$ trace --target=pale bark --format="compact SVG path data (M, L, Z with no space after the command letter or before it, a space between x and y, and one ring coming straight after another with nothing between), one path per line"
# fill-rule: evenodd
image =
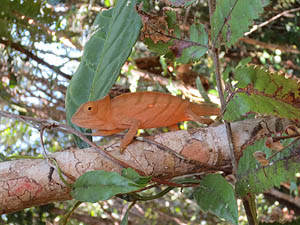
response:
M164 150L160 149L155 145L140 141L135 141L126 149L124 154L120 154L119 149L119 142L113 145L103 147L118 159L143 172L147 175L164 179L201 172L205 173L217 170L230 171L231 162L224 125L221 124L217 126L186 131L178 131L160 134L150 138L168 147L190 160L194 160L200 163L190 163ZM25 208L57 201L71 200L70 191L63 183L58 176L56 168L49 182L50 166L46 160L38 159L23 159L21 160L9 161L0 163L0 214L14 212ZM123 168L111 160L105 158L99 153L100 149L89 148L87 149L74 149L58 152L51 155L57 162L69 183L73 183L79 176L88 171L97 170L102 170L120 172ZM240 121L232 124L233 135L237 158L239 158L243 149L250 144L268 134L270 130L274 132L282 131L289 123L285 120L265 118Z

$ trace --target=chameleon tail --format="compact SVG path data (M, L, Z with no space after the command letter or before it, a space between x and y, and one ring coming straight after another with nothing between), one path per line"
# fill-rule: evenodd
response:
M203 117L204 116L220 115L220 109L210 104L203 103L201 104L197 104L191 103L188 109L187 114L190 120L195 121L197 121L201 123L209 125L209 124L213 123L213 120Z
M220 109L213 105L208 103L203 103L199 104L191 103L190 108L190 110L198 116L205 116L220 115L221 111Z

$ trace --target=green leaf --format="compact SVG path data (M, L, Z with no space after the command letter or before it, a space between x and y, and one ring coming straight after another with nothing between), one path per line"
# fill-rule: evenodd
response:
M238 211L237 204L233 189L231 185L227 183L227 181L219 174L211 174L204 177L200 182L200 187L196 189L194 193L194 197L197 203L203 211L208 211L235 224L238 224Z
M68 124L84 132L85 130L72 125L70 119L80 105L88 101L99 99L107 94L119 75L120 70L130 53L137 39L141 26L141 20L135 9L136 0L124 0L122 1L117 1L116 7L99 13L95 20L89 41L85 45L84 51L81 62L76 72L73 76L67 91L66 102L66 113ZM88 147L80 141L77 141L77 144L81 144L81 147Z
M172 179L172 183L173 182L180 184L198 184L200 183L199 179L188 177L184 177L186 178L180 178Z
M130 208L129 207L126 211L126 212L120 224L121 225L128 225L128 220L129 212Z
M73 189L70 194L76 199L80 201L89 202L95 202L109 199L110 198L117 194L123 194L127 193L141 189L145 185L141 185L136 183L130 179L126 178L115 172L109 172L101 170L95 171L90 171L84 174L77 179L73 185Z
M171 46L173 42L172 40L168 42L165 43L161 41L159 41L156 43L153 42L150 38L146 38L144 41L144 42L150 50L154 51L155 52L156 52L161 55L165 55L165 54L169 53L170 49L169 51L169 46Z
M281 182L290 181L296 179L295 173L299 172L300 167L299 160L299 156L297 152L293 153L292 149L296 147L294 146L289 147L283 155L283 153L267 166L263 168L260 165L254 157L253 153L257 151L261 151L266 153L266 155L270 155L270 151L265 145L266 139L263 139L248 147L243 151L243 155L239 162L238 169L236 188L236 193L240 196L244 196L248 193L252 193L256 194L267 190L275 186L279 186ZM284 143L288 145L288 142ZM299 143L297 148L299 148Z
M270 0L261 0L262 2L262 6L264 7L270 4Z
M205 102L210 103L211 103L211 102L208 95L203 86L199 76L197 76L196 81L196 86L200 94L205 101Z
M175 37L173 38L171 37L169 41L165 42L161 41L154 43L150 38L146 38L144 42L148 47L149 49L158 53L161 55L165 55L166 58L177 58L178 63L187 63L191 61L196 61L200 59L207 51L208 41L208 36L203 24L194 24L190 27L189 34L189 38L185 40L180 38L186 34L183 35L178 25L177 16L176 18L176 13L171 11L167 11L166 14L167 18L166 18L168 25L168 29L173 31L172 35L170 35ZM169 32L165 31L166 35Z
M191 43L188 45L183 41L177 41L177 51L182 52L180 58L177 59L178 62L186 64L187 63L191 61L195 61L200 60L201 57L207 52L208 48L204 46L208 46L208 36L206 32L203 24L193 24L190 28L190 39L188 43Z
M213 43L215 43L217 38L222 38L224 43L227 47L231 47L240 37L242 37L245 32L248 31L249 26L253 24L253 20L259 17L259 16L263 11L263 5L262 0L227 0L226 1L222 0L218 0L216 5L216 9L212 17L212 22L211 26L212 38Z
M180 7L184 6L186 7L188 5L192 4L197 0L171 0L167 1L170 5L176 7Z
M151 176L146 176L148 177L142 176L140 176L135 170L131 168L126 168L128 169L123 169L121 173L122 176L127 178L133 181L137 184L142 185L146 185L151 180Z
M284 76L277 73L273 73L267 72L260 68L255 68L252 66L248 67L240 67L236 69L234 77L238 82L236 86L238 88L237 92L228 104L223 118L228 121L232 121L240 119L241 116L249 112L253 112L263 114L274 115L280 117L291 119L298 119L300 116L300 111L297 103L299 100L300 96L299 92L300 84L294 80L285 78Z

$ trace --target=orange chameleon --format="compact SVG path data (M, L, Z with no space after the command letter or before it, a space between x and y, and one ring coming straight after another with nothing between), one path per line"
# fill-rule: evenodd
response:
M122 141L120 147L122 152L132 141L138 130L138 129L142 129L162 127L169 127L173 130L178 129L177 124L178 122L187 121L197 121L201 123L210 124L213 120L206 118L201 117L203 116L220 115L220 109L205 103L200 104L196 104L172 95L158 92L138 92L123 94L112 99L108 96L96 101L90 101L81 105L71 119L72 123L76 124L77 126L97 130L92 134L95 136L106 136L118 133L123 131L129 129Z

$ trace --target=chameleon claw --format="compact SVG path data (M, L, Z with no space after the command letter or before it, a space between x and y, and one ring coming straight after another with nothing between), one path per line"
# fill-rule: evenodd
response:
M120 153L123 154L124 154L124 152L126 148L120 148Z
M120 149L120 153L123 154L124 154L125 150L126 150L127 146L123 146L121 142Z

